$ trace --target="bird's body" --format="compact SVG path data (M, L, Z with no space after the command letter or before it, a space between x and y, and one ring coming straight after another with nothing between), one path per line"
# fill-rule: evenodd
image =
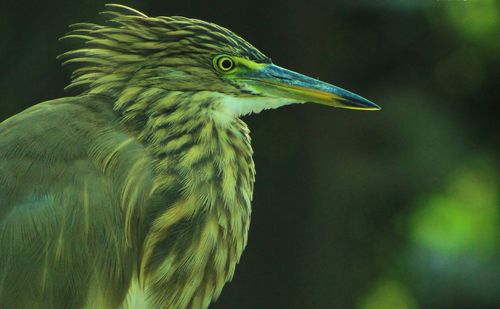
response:
M152 308L160 307L161 299L168 299L171 308L206 307L214 295L219 294L225 282L229 280L246 243L250 214L250 203L254 171L246 126L240 120L221 129L218 124L202 118L188 119L185 125L192 135L188 137L173 130L167 130L162 138L172 140L167 144L141 143L139 133L120 122L110 101L102 97L89 95L73 98L66 98L40 104L4 122L0 127L0 154L2 222L1 273L7 276L2 278L0 308L71 308L83 306L89 308L114 308L120 305L133 282L128 301L140 309L144 287L159 298L151 297ZM25 295L22 299L13 296L24 290L32 290L31 298ZM239 144L231 144L228 133L238 136ZM157 114L163 117L164 126L170 120L165 114Z
M224 28L205 22L179 17L151 18L131 9L125 14L113 12L114 27L79 23L70 38L81 38L86 42L83 48L65 54L68 63L78 63L70 87L80 90L78 95L39 104L0 123L0 308L205 308L218 297L225 283L230 280L247 241L255 172L248 128L238 117L243 114L308 100L303 93L307 78L283 69L279 74L288 74L301 81L291 85L289 76L283 79L294 94L283 99L283 85L272 86L269 97L259 91L275 82L269 79L280 68L271 64L269 59L245 41ZM358 108L373 108L354 94L332 91L327 84L314 85L320 103L343 97ZM327 90L331 97L324 97Z

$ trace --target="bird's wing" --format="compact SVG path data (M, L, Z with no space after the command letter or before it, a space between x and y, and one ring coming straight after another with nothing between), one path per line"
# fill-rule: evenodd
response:
M144 148L120 123L112 109L112 105L103 98L92 96L70 97L39 104L0 123L0 308L70 308L82 306L89 297L89 293L106 294L106 301L119 302L126 290L127 278L135 264L136 248L132 233L139 219L140 209L147 201L151 186L152 173L151 160Z

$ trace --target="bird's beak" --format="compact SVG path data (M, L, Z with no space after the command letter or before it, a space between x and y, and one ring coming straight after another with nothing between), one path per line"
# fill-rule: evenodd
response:
M363 110L378 110L381 108L374 103L356 94L333 85L318 80L286 69L272 64L266 64L258 67L249 72L242 78L247 85L264 95L278 97L296 101L297 102L311 102L334 107Z

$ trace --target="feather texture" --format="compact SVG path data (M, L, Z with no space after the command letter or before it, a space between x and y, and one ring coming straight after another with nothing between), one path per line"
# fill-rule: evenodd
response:
M85 23L75 24L66 38L84 40L84 47L65 53L60 57L68 64L76 64L69 88L78 89L77 95L39 104L0 123L0 307L9 308L205 308L218 297L225 283L230 280L247 241L255 173L248 127L231 113L224 117L223 95L248 95L235 85L220 80L211 66L210 59L216 53L229 53L264 62L271 61L248 43L228 30L210 23L182 17L151 17L119 5L112 5L111 25L103 26Z

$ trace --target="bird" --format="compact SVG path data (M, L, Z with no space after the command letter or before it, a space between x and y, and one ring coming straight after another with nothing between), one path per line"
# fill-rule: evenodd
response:
M36 104L0 123L0 308L206 308L219 297L225 284L231 280L247 242L255 177L255 169L249 129L241 116L296 103L315 103L332 107L362 110L379 110L379 105L349 91L278 66L251 44L229 30L210 22L179 16L150 17L132 8L117 4L107 4L104 23L78 23L70 26L70 32L62 38L73 41L79 46L59 56L65 66L72 67L71 81L66 88L72 95Z

